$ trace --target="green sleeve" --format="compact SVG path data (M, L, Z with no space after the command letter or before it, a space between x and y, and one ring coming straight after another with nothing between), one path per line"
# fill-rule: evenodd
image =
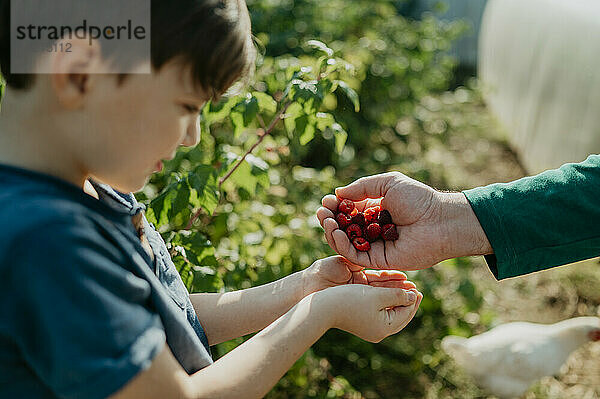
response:
M558 169L547 171L535 176L523 178L510 183L499 183L463 191L471 205L493 248L494 255L485 256L488 265L497 279L502 279L521 275L598 256L600 255L600 155L591 155L582 163L564 165Z

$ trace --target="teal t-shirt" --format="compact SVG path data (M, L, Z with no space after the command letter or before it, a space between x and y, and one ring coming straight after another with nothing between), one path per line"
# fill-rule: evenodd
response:
M594 257L600 256L600 155L591 155L584 162L566 164L555 170L550 170L532 177L526 177L510 183L499 183L463 191L471 205L493 248L494 255L486 256L486 260L493 274L499 279L517 276Z
M96 200L77 187L54 177L0 164L0 398L104 398L114 393L138 373L149 367L156 355L167 345L184 369L191 374L212 363L206 337L179 276L170 261L158 233L147 234L155 256L155 263L142 246L130 218L144 206L136 203L131 194L118 193L107 186L95 184L101 200Z

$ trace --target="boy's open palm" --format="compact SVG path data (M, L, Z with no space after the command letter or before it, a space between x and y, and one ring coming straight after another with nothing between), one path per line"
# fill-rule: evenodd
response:
M396 172L361 178L346 187L336 189L336 195L325 196L317 213L317 217L325 231L325 236L331 248L351 262L369 267L387 269L417 270L429 267L442 260L443 232L439 221L438 208L439 199L436 191L426 185ZM394 241L385 241L379 240L371 243L371 249L367 252L357 251L348 238L344 231L340 230L334 216L341 198L354 201L358 210L361 211L376 204L389 211L399 230L399 239Z

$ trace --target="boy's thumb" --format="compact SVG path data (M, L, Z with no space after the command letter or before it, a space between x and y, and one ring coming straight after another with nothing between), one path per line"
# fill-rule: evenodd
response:
M335 191L337 197L354 201L360 201L369 198L379 198L385 196L394 179L395 175L392 173L385 173L361 178L346 186L338 188Z
M406 290L398 288L380 288L381 292L380 297L380 304L381 308L400 306L408 306L414 304L417 299L417 295L414 291L410 290Z

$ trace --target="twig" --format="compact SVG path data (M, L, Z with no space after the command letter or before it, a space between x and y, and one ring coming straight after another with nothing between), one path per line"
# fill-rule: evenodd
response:
M256 147L261 144L265 137L271 133L273 129L276 125L282 118L287 109L291 104L291 102L287 102L280 112L274 118L266 130L262 129L262 128L258 130L258 134L259 138L257 142L239 159L235 165L224 177L220 179L219 184L219 190L222 185L235 171L243 162L248 155L251 154Z
M264 120L257 113L257 118L261 127L261 128L256 131L259 138L255 144L249 149L246 152L237 162L234 166L224 177L219 180L219 191L222 185L235 171L243 162L247 156L253 152L255 148L261 144L265 137L271 133L276 125L283 117L283 116L292 102L288 101L277 115L273 119L268 127L265 128ZM195 222L201 214L202 210L198 209L192 216L186 226L184 230L190 230Z

